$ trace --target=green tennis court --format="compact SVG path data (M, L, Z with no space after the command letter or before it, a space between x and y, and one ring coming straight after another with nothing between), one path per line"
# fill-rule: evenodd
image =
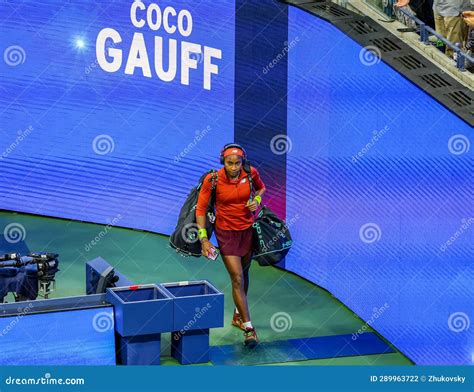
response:
M151 233L87 223L34 216L3 211L0 215L0 228L13 222L21 224L25 229L25 240L31 251L46 251L60 253L60 272L56 275L57 289L51 297L61 297L85 294L85 262L101 256L135 283L157 283L173 281L207 279L225 294L225 327L211 330L210 346L238 345L242 342L242 332L230 325L233 308L230 281L220 258L216 261L182 257L169 247L167 237ZM262 343L269 343L294 339L352 334L365 325L363 321L325 290L291 273L272 267L262 267L253 262L250 275L249 303L252 319ZM290 365L412 365L411 361L394 348L395 352L391 353L310 360L284 361L271 364ZM178 365L177 361L169 356L170 338L164 334L162 342L162 365ZM283 318L275 325L275 315ZM368 328L367 332L374 331Z

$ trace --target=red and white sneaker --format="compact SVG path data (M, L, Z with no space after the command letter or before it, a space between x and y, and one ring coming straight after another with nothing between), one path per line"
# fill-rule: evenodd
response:
M255 347L259 342L259 340L256 333L255 328L246 328L244 334L244 345L251 348Z
M232 325L244 331L245 331L245 328L243 326L243 321L240 315L234 311L234 313L233 318L231 324Z

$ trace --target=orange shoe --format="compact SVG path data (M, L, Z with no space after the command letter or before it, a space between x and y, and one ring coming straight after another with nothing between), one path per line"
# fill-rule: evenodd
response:
M245 331L245 328L243 326L243 322L241 317L240 314L239 314L234 311L233 319L232 320L231 325L232 325L244 331Z
M244 345L250 348L252 348L256 346L259 342L259 340L256 333L255 328L246 328L244 334Z

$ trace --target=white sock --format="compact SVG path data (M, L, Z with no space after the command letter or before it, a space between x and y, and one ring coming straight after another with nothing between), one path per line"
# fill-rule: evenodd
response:
M235 308L235 312L236 314L240 314L237 308Z
M251 321L247 321L249 322L245 322L244 321L243 326L245 329L249 328L253 328Z

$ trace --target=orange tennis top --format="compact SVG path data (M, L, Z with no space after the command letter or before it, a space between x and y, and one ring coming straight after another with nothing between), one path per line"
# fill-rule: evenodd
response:
M254 220L252 212L245 206L250 197L250 188L246 171L242 169L240 175L236 180L232 181L228 178L224 167L217 171L218 175L215 206L216 212L216 227L222 230L242 230L246 229L253 224ZM196 211L196 216L205 216L210 199L212 191L211 173L206 176L199 195ZM254 190L257 191L265 187L256 168L251 167L251 174Z

